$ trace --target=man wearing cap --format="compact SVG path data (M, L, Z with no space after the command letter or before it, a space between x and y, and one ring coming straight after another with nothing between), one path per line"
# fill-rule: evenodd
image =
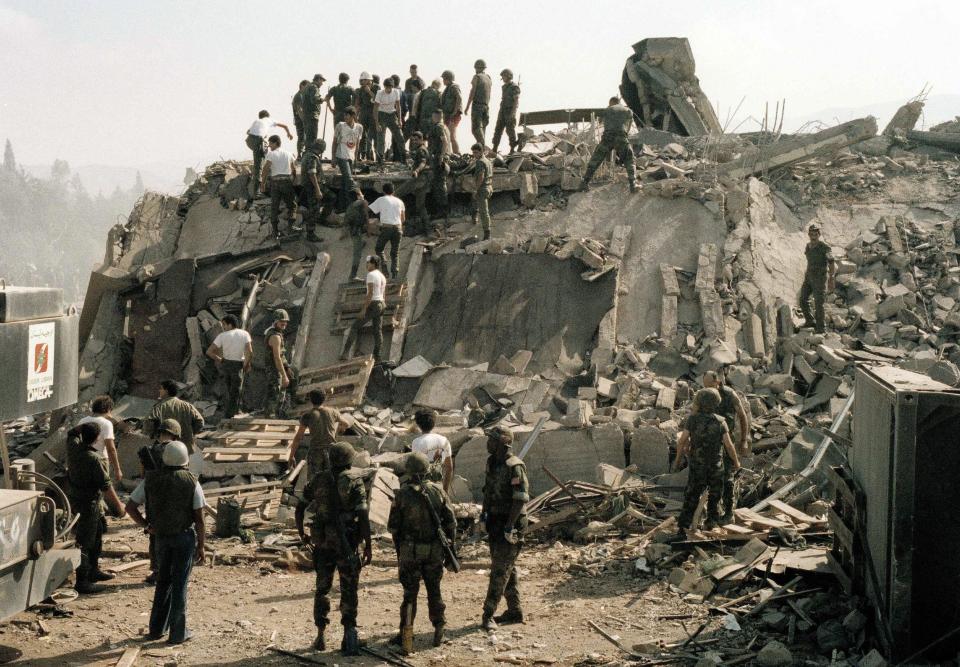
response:
M192 634L186 627L187 588L193 563L203 564L205 540L203 509L206 504L202 488L196 478L187 470L189 455L185 443L173 441L165 446L163 453L163 467L143 480L130 496L126 506L127 513L136 524L148 530L156 539L158 570L156 587L149 622L148 640L158 640L169 633L167 644L180 644L191 639ZM146 519L140 511L141 504L146 506Z
M444 571L445 552L438 531L442 531L450 543L454 543L456 536L456 517L447 495L439 485L426 479L430 462L422 453L414 452L407 456L405 479L393 499L388 524L398 558L399 579L403 589L403 599L400 610L400 625L399 642L405 655L413 654L413 628L421 579L427 591L429 618L434 627L433 647L442 645L445 623L445 607L441 591L441 583Z
M291 384L291 372L288 365L285 343L285 333L289 323L289 315L285 309L277 309L274 313L274 324L264 332L264 339L267 349L267 355L270 360L267 367L270 378L264 412L267 418L282 418L281 412L284 396Z
M386 131L390 130L391 140L392 158L394 162L405 162L404 142L400 126L401 104L400 106L401 92L394 87L393 77L384 80L384 89L377 92L375 100L375 114L376 148L378 155L378 163L383 164L386 150Z
M385 293L387 281L380 269L381 259L374 254L367 257L366 293L364 303L357 318L347 331L341 356L341 360L348 360L359 335L360 330L365 324L370 323L374 339L374 346L373 355L376 362L380 360L382 341L382 318L385 307Z
M302 115L304 123L305 135L304 139L305 145L312 145L318 137L319 123L323 102L323 97L320 90L326 79L320 74L315 74L311 82L306 85L301 93Z
M315 142L304 151L301 160L301 203L304 204L305 210L303 217L307 240L316 243L322 240L316 235L316 229L320 216L320 204L323 198L322 186L323 182L322 155L325 149L325 141L319 137Z
M291 141L293 137L287 125L272 121L268 110L260 110L258 117L247 131L246 143L253 153L253 168L251 173L252 183L252 193L251 198L255 198L260 190L261 169L266 152L266 142L273 129L278 127L284 130Z
M824 305L826 292L835 290L836 261L832 255L831 247L821 239L821 228L816 222L809 224L808 231L809 242L805 248L807 265L799 298L801 310L804 318L804 327L814 327L816 333L825 333L825 320ZM812 314L809 302L812 296L814 303L814 310Z
M167 443L181 439L181 429L179 423L174 419L165 419L157 432L155 442L150 445L145 445L138 450L138 455L143 471L143 478L155 473L162 468L163 451ZM157 578L156 537L148 532L149 542L150 572L144 581L148 584L155 584Z
M517 582L516 561L522 546L522 534L528 522L523 508L529 500L529 488L524 462L512 453L513 433L503 426L495 426L487 431L487 449L488 453L481 519L485 522L491 556L491 566L488 589L483 606L481 626L484 630L495 630L498 624L523 623L523 615ZM494 614L502 597L507 599L507 611L494 619Z
M345 430L348 425L337 409L324 405L326 395L323 390L318 389L310 391L309 396L312 408L302 416L297 430L291 443L289 459L288 463L292 467L296 464L298 451L305 433L309 432L310 440L306 458L308 467L308 473L311 477L324 469L329 449L336 440L337 434Z
M473 135L477 143L483 147L485 143L485 133L489 120L489 102L492 85L491 77L485 73L486 65L484 59L478 59L475 63L475 74L472 80L470 93L463 113L469 115L472 105L473 111L471 126Z
M506 131L510 147L510 152L514 151L518 145L516 132L517 114L519 107L519 99L521 91L519 85L513 81L513 74L511 69L505 69L501 71L502 87L502 96L492 141L492 146L495 153L498 149L502 134Z
M310 82L304 78L299 84L298 91L292 96L292 109L297 138L297 157L301 155L305 146L305 130L303 116L302 92Z
M299 503L295 515L297 528L302 540L307 540L304 528L304 517L308 502L313 505L314 517L310 538L313 548L313 561L316 574L316 585L313 612L317 635L313 646L318 652L326 649L324 634L330 609L329 593L336 573L340 579L340 614L344 631L341 650L345 655L358 656L360 647L356 628L358 607L358 591L361 568L372 561L372 548L367 499L362 473L351 469L354 453L351 445L341 442L329 448L329 467L312 477L305 491L305 502ZM362 542L362 558L358 555Z
M441 95L441 108L443 112L443 121L449 131L452 153L459 155L459 147L456 136L457 129L462 116L462 94L459 85L454 82L454 75L452 71L446 69L441 76L444 85L444 89Z
M600 141L594 150L582 179L580 191L587 191L589 187L589 182L602 162L607 159L612 151L616 151L618 157L626 170L630 192L636 192L637 188L633 150L627 138L628 134L633 122L633 112L627 107L621 103L618 97L611 97L608 102L608 107L602 113L603 132Z
M352 200L348 205L344 216L345 233L349 235L352 241L352 263L348 280L361 280L357 275L359 269L365 238L367 234L369 221L369 206L360 189L356 188L350 193Z
M490 225L489 200L492 195L493 173L493 164L483 155L483 147L481 143L477 143L472 146L474 162L472 173L474 178L474 188L473 201L477 217L483 230L483 240L489 240L491 232Z
M365 128L375 128L375 113L376 93L373 89L371 75L365 71L360 74L360 86L356 91L356 108L358 112L358 123ZM358 149L358 160L370 160L374 159L373 151L374 141L366 131L361 137Z
M356 109L351 106L346 109L344 113L345 120L337 124L334 130L335 146L334 155L341 177L341 183L337 195L338 211L344 211L348 203L348 194L356 187L352 176L353 164L356 157L356 151L363 137L366 133L366 128L356 121Z
M189 451L193 452L195 434L204 428L204 416L190 403L177 397L180 389L176 381L168 379L160 383L158 402L153 407L147 418L148 434L155 437L160 426L166 419L175 419L181 427L181 441L187 445Z
M95 582L113 579L114 575L102 572L99 567L99 560L102 549L102 537L106 524L101 505L101 500L106 500L116 518L123 517L123 506L112 486L105 462L97 453L94 446L100 433L100 425L92 421L79 424L67 433L67 463L70 507L79 517L74 527L76 544L81 551L81 560L76 572L75 588L79 594L94 594L102 592L105 587Z
M236 315L228 314L221 319L222 332L218 334L206 353L218 366L225 381L226 397L223 413L225 418L232 418L240 411L244 374L249 372L252 367L253 350L251 335L240 327L240 322Z

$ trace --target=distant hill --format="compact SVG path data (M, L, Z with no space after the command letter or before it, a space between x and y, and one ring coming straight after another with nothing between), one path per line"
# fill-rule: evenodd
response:
M186 168L157 163L145 165L141 168L109 165L70 165L71 172L78 175L85 189L93 196L100 192L108 196L118 187L122 190L130 189L136 181L136 175L139 170L146 189L175 194L182 192L184 188L182 180ZM23 164L23 168L32 176L47 179L50 175L50 165L37 165Z
M909 100L904 99L855 107L839 107L824 109L797 117L791 117L788 110L787 119L784 125L784 131L793 132L808 123L819 121L828 126L832 126L844 122L869 115L876 117L881 131L899 107ZM926 101L923 114L916 129L928 129L932 126L945 121L951 120L960 115L960 95L945 94L943 95L931 95Z

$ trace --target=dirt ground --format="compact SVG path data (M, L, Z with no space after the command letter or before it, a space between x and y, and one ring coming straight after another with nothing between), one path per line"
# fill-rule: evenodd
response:
M427 617L425 594L422 589L416 625L416 654L407 659L415 665L491 665L496 663L573 665L583 661L599 665L625 656L586 624L594 619L629 648L641 641L686 639L683 623L691 630L707 619L705 606L685 604L659 577L637 573L633 560L603 560L604 553L614 543L570 547L559 543L530 545L520 556L521 592L528 621L522 625L504 626L489 636L479 629L480 612L487 585L489 563L485 543L469 545L463 549L464 569L458 574L446 573L443 586L448 620L446 644L431 648L432 629ZM333 649L321 654L309 650L315 632L312 620L313 573L289 572L256 563L194 567L189 593L187 626L195 633L191 642L175 647L143 640L154 588L144 583L145 567L125 572L109 583L107 593L82 597L65 605L73 614L72 618L42 617L48 635L39 626L37 612L25 611L0 627L0 653L8 646L23 652L15 665L114 665L126 647L142 646L137 665L284 665L307 664L266 650L269 644L302 653L329 665L379 665L382 661L366 656L346 659ZM359 625L360 637L376 650L387 651L387 642L396 632L401 594L389 539L375 544L374 564L364 569L361 579ZM146 539L127 522L112 523L104 548L146 550ZM339 648L340 636L336 583L327 645ZM603 561L601 574L594 576L578 565L567 571L586 552L588 563ZM657 620L668 615L684 615L685 620ZM105 560L104 569L119 562L113 558ZM207 543L217 549L217 539Z

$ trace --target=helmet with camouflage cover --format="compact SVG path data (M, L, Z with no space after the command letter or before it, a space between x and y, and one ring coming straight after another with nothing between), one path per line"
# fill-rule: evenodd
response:
M326 144L325 140L321 138L317 138L312 145L312 148L319 154L324 153L326 148Z
M405 472L410 475L421 475L426 473L429 468L429 462L426 456L419 452L413 452L407 456L405 467Z
M699 412L704 413L713 413L720 406L721 400L721 396L718 390L713 388L704 388L697 392L694 399L694 403Z
M329 451L330 466L340 468L349 467L352 463L354 458L355 452L354 448L350 444L343 442L339 442L332 445Z
M276 309L273 314L273 318L275 322L284 321L289 321L290 319L288 312L284 309Z
M163 420L158 431L167 433L175 439L179 439L181 435L181 427L178 421L171 418Z
M503 426L497 425L486 430L485 433L489 439L495 440L507 446L511 446L514 438L513 433L507 428Z
M454 80L454 73L450 70L444 70L441 75L441 78L446 79Z
M484 59L477 59L474 64L474 67L477 68L485 69L487 66Z
M514 75L513 74L512 70L508 68L506 68L501 71L500 75L502 76L506 76L512 79Z

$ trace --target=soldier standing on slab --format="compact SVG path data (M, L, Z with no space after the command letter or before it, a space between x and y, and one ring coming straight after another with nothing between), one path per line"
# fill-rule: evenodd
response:
M305 494L315 513L310 539L313 546L313 559L316 576L316 587L314 601L314 621L317 628L317 636L313 645L316 650L325 650L326 644L324 634L330 609L329 593L336 572L340 578L340 604L341 620L344 630L341 651L346 655L358 656L360 647L356 627L358 607L358 588L361 568L372 561L372 548L367 499L362 473L351 469L354 453L352 446L346 443L336 443L329 449L329 466L311 479ZM297 507L296 520L301 539L306 540L303 522L306 507L303 503ZM363 543L362 558L357 553Z
M273 122L267 110L261 110L258 115L258 119L254 122L248 130L246 138L246 145L251 149L253 156L253 169L251 173L252 183L252 193L251 198L255 198L260 190L261 169L266 152L266 145L267 139L274 128L278 127L284 130L290 140L294 139L287 126L281 123Z
M479 143L472 145L472 151L475 162L473 169L473 174L475 182L475 188L473 196L476 213L483 230L483 240L489 239L491 233L490 224L489 201L492 195L493 179L493 165L483 154L483 146Z
M386 148L385 140L386 131L390 131L391 138L392 158L394 162L405 162L404 140L399 124L400 120L401 108L400 104L401 94L394 86L393 78L387 78L384 82L384 88L376 94L375 103L375 122L377 159L379 164L383 164L385 158Z
M484 630L496 630L497 624L522 623L523 619L515 564L523 543L522 533L528 522L523 508L529 500L529 488L524 462L512 453L513 433L504 427L496 426L487 432L487 449L488 453L481 519L485 522L491 556L491 566L488 589L483 606L481 626ZM495 618L494 614L502 597L506 597L507 609L505 613Z
M412 117L416 118L418 129L427 137L433 124L433 110L440 109L441 95L440 91L441 83L440 79L434 79L431 84L418 94L414 102L414 107L412 111Z
M372 87L372 80L370 74L364 71L360 76L360 86L356 91L356 106L358 113L358 120L360 125L365 128L372 128L376 127L375 116L375 105L376 93ZM374 160L373 150L375 137L371 137L369 132L364 132L360 141L358 159L363 160Z
M299 85L298 91L294 95L292 99L292 108L297 138L297 158L302 155L306 142L305 143L306 136L303 115L302 92L310 82L307 80L302 80Z
M506 131L511 153L519 146L516 133L517 115L519 107L519 99L521 91L519 85L513 81L513 73L509 68L501 71L501 78L503 82L501 101L492 141L492 147L496 154L503 132Z
M447 70L442 73L443 82L445 87L441 95L441 108L443 112L443 121L447 128L450 136L451 149L454 154L459 154L459 146L456 137L456 131L462 117L462 94L459 85L454 82L454 75L452 71Z
M821 239L821 227L816 223L811 223L808 228L809 243L805 247L807 266L799 298L801 308L804 319L804 327L814 326L816 333L825 333L825 320L824 305L826 292L835 290L836 261L832 255L831 247ZM810 309L810 300L812 296L814 303L814 313Z
M71 508L79 517L74 527L76 543L81 553L81 561L76 573L75 589L81 594L93 594L102 592L106 588L96 582L113 579L114 575L101 571L99 565L105 521L100 500L105 499L116 518L123 517L123 506L112 486L105 462L97 453L94 446L100 434L100 426L93 421L80 424L67 433L67 466L70 485L69 496Z
M739 455L745 455L749 453L748 444L748 438L750 431L750 425L748 417L741 400L736 391L724 383L722 374L717 371L707 371L703 377L703 387L716 389L721 394L721 401L716 413L725 419L731 439L735 433L737 424L740 429L737 441L737 447ZM724 482L723 493L723 504L724 512L719 522L724 525L730 523L733 519L733 512L736 506L735 477L735 470L733 466L733 460L725 453L723 459Z
M362 280L356 275L359 269L365 238L367 234L370 214L369 206L361 191L358 187L351 192L352 201L348 205L344 215L344 233L349 235L352 241L352 264L348 280Z
M265 403L264 413L267 418L282 418L281 413L284 397L292 382L291 373L288 364L285 343L285 332L289 324L289 316L286 310L279 309L274 312L274 324L264 332L264 337L268 359L267 366L267 372L270 377L267 396Z
M303 217L307 240L316 243L323 240L316 235L316 228L320 218L323 195L322 187L323 181L322 155L325 149L325 140L317 139L313 144L307 147L303 154L300 167L301 189L301 201L304 205L305 210Z
M716 389L706 388L697 392L694 399L693 412L684 422L678 438L675 466L677 468L685 455L689 460L689 474L682 510L678 520L677 540L685 538L704 490L708 492L706 529L713 529L721 523L719 510L723 492L724 479L722 457L724 448L731 460L734 470L739 469L740 462L723 417L715 413L721 402L721 395Z
M308 468L308 473L311 477L321 471L325 466L329 449L335 443L337 434L345 429L347 425L337 409L323 405L326 397L324 390L310 390L309 397L312 409L301 417L298 429L291 444L290 453L288 462L291 468L296 465L299 447L305 433L309 430L310 440L306 457Z
M347 108L354 107L354 103L356 95L354 89L348 85L349 75L345 73L339 73L339 84L331 88L326 96L324 100L329 111L333 113L334 117L334 126L344 121ZM337 138L335 134L333 142L332 151L336 155L337 143Z
M583 176L580 191L587 191L589 187L589 182L600 165L609 155L612 150L616 152L627 173L630 192L637 192L635 168L633 151L627 139L628 134L633 122L633 112L621 103L618 97L611 97L608 104L608 108L602 113L603 132L599 143L593 153Z
M431 175L430 188L434 203L436 218L442 217L448 220L449 213L448 192L446 178L449 169L450 145L451 141L449 132L442 120L442 111L437 107L432 114L432 120L427 139Z
M492 81L489 75L485 73L486 65L484 59L478 59L474 65L476 73L471 82L471 90L463 113L469 115L472 105L473 111L471 125L473 137L482 148L485 144L485 132L489 122L489 104Z
M222 331L211 344L206 353L219 367L225 382L227 396L224 407L224 417L230 419L240 411L244 376L251 370L253 354L252 340L248 332L240 328L240 320L234 314L227 314L221 321Z
M423 141L423 134L419 131L414 131L410 137L410 144L411 173L415 183L414 189L415 199L415 217L418 223L414 233L422 233L427 231L428 212L426 206L427 195L430 191L430 175L424 172L429 168L429 153Z
M404 129L407 130L406 120L409 113L413 121L409 130L411 132L418 130L416 119L412 114L413 106L414 101L419 93L425 89L426 85L423 79L418 73L418 68L416 64L412 64L409 68L410 77L404 82L403 99L403 111Z
M154 436L164 421L168 419L173 419L177 421L181 429L180 440L185 443L190 451L194 450L195 434L204 429L204 418L197 408L190 403L178 397L179 389L178 383L171 379L160 382L159 399L147 417L148 435Z
M344 361L349 360L352 349L358 338L360 330L366 323L370 321L374 340L374 349L373 354L375 361L379 362L382 344L382 318L385 308L385 294L387 281L380 269L381 259L374 254L367 257L367 274L365 279L366 291L364 303L356 319L346 333L343 348L340 359Z
M434 627L433 647L442 645L445 622L445 607L441 591L445 553L437 530L443 531L450 544L456 540L456 518L448 497L439 485L424 479L430 465L425 455L414 452L407 457L405 481L395 495L389 516L388 529L392 536L399 564L399 580L403 587L403 599L400 610L400 627L399 642L405 655L413 654L413 627L421 578L427 591L429 618Z
M286 205L287 214L288 232L295 232L300 231L296 224L297 206L293 183L297 176L296 157L287 150L281 148L281 141L279 136L273 134L268 141L270 151L266 154L262 172L262 191L267 192L267 176L269 168L269 190L271 202L271 225L274 236L279 240L279 215L281 201Z
M301 106L305 132L304 139L305 146L312 145L318 137L319 129L319 119L322 111L323 97L320 90L326 79L320 74L315 74L311 82L301 91Z

